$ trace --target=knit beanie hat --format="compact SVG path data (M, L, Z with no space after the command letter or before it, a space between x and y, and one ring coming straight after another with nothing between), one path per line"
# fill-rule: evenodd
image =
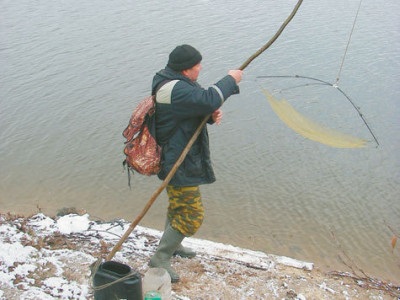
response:
M176 71L179 72L183 70L189 69L199 63L202 59L200 52L190 45L185 44L176 47L169 55L169 58L167 66Z

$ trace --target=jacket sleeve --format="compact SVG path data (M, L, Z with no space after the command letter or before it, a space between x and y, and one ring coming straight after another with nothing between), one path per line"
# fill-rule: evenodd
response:
M177 118L184 118L204 116L205 115L210 114L220 107L226 100L231 95L239 93L239 89L233 77L229 75L227 75L212 86L210 86L207 90L197 85L193 85L184 81L179 81L174 87L171 94L171 98L172 110Z
M239 94L239 87L236 83L233 77L229 75L227 75L224 77L215 84L215 86L219 88L223 94L223 96L225 100L230 96L235 94Z

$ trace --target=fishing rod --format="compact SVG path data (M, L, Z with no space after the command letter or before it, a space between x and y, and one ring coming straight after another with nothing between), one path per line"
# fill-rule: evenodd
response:
M334 86L338 86L339 80L344 63L347 53L354 30L355 26L358 16L361 7L362 1L363 0L360 0L356 15L355 16L352 27L347 44L345 50L342 60Z
M111 260L114 256L116 252L120 249L123 243L138 224L164 189L168 184L185 158L187 154L202 130L205 125L211 116L209 113L202 121L191 138L178 159L160 186L153 194L150 199L136 219L131 223L129 227L124 234L113 248L109 254L106 258L107 261ZM293 19L303 1L304 0L299 0L289 16L287 18L272 38L263 46L256 52L245 61L238 69L243 70L256 58L273 44L281 34L290 21Z

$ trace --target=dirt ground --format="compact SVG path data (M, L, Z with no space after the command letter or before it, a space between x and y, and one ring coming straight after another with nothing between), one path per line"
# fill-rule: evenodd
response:
M172 299L300 299L400 299L400 288L376 279L345 272L324 273L312 264L208 241L195 239L186 239L185 245L194 248L198 254L194 259L175 257L172 262L174 267L181 276L181 282L172 285ZM0 299L93 299L91 266L99 257L104 259L129 225L120 220L108 223L94 222L83 218L75 220L73 215L67 222L76 229L63 231L61 221L40 214L29 218L19 217L2 214L0 218L0 249L19 249L19 254L14 257L12 250L0 252ZM154 253L160 236L160 232L138 226L129 237L124 246L112 259L124 263L143 276L148 268L147 264L150 256ZM85 226L78 226L83 219Z

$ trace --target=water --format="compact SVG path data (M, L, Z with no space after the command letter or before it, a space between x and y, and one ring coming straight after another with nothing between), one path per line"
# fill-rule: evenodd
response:
M210 127L211 147L217 182L202 188L206 211L205 223L195 236L315 262L322 269L348 270L337 258L343 251L354 259L355 264L369 274L393 281L400 279L399 245L392 251L390 244L393 229L400 234L400 182L399 138L400 22L397 15L400 5L398 1L363 1L338 85L360 108L379 140L378 148L355 110L332 86L324 89L304 88L296 89L297 97L293 105L312 119L335 129L369 140L368 147L361 149L334 149L305 139L286 127L271 110L259 86L272 90L297 83L257 79L261 75L303 75L335 82L359 2L342 0L329 3L312 0L305 2L277 42L246 68L240 95L230 98L224 108L223 125ZM126 174L122 169L122 132L135 105L149 93L152 75L165 65L168 53L178 44L189 42L201 51L204 57L200 84L210 86L231 68L236 68L270 39L292 10L295 1L190 1L141 1L122 2L118 1L60 1L0 1L0 102L0 208L2 212L33 213L41 210L52 215L61 207L76 206L101 219L125 218L130 221L136 217L160 183L156 177L134 176L132 190L128 189ZM163 229L166 209L166 197L163 193L140 224Z

